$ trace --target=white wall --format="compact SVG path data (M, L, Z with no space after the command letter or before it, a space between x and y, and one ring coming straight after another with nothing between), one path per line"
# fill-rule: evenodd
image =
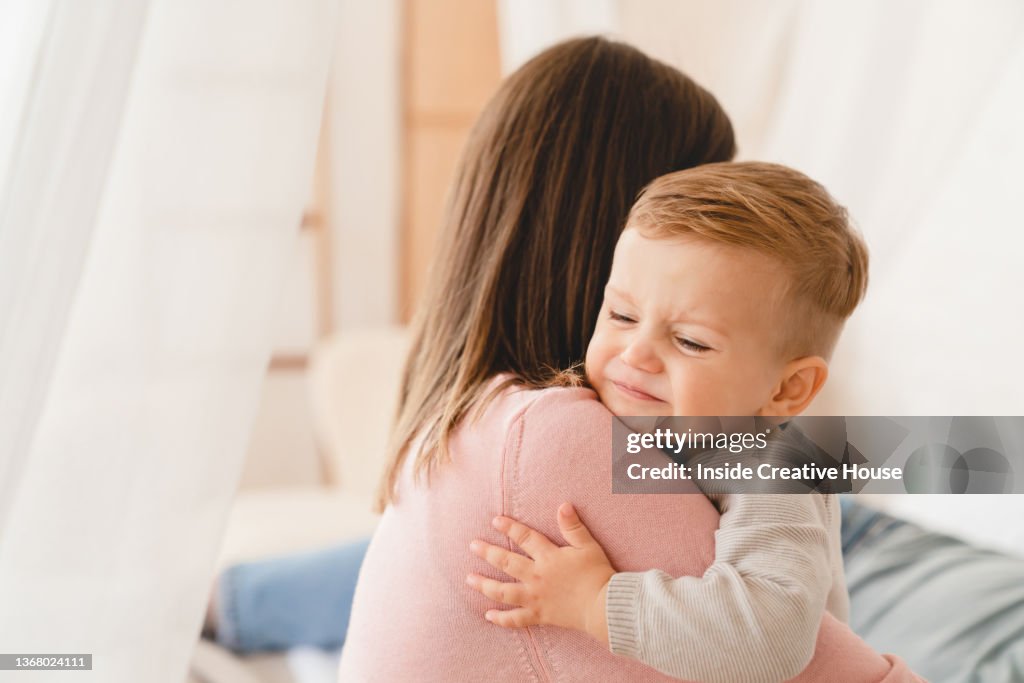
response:
M330 108L330 210L334 242L335 288L335 319L339 329L385 325L397 321L400 200L400 80L400 0L341 0L336 45L329 88Z

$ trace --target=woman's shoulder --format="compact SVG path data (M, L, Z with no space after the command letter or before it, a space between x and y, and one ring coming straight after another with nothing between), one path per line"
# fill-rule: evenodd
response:
M528 419L531 423L555 424L570 420L577 428L581 421L586 422L597 420L604 422L612 415L598 399L597 395L592 389L582 386L556 386L541 388L531 388L516 383L511 375L503 374L493 378L488 391L497 391L492 404L488 408L505 414L511 422L521 422Z
M593 390L582 386L532 388L509 382L511 376L498 376L489 387L492 397L475 423L482 433L500 437L513 452L524 450L541 457L551 447L591 450L602 444L610 443L612 426L612 413L601 403Z

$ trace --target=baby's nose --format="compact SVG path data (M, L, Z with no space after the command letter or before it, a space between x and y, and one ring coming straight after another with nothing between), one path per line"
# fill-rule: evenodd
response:
M655 345L647 338L643 336L638 336L625 348L620 356L621 360L628 365L638 370L650 373L656 373L661 371L662 365Z

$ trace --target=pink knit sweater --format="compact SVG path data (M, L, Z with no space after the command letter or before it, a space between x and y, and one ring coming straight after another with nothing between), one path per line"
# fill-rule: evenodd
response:
M413 486L408 466L399 482L399 500L385 512L362 566L340 670L340 681L675 681L634 660L617 656L585 634L552 627L508 630L487 622L482 615L495 604L464 584L470 572L509 580L468 551L474 537L509 546L509 541L489 526L497 513L516 518L561 542L554 513L559 503L571 500L619 572L659 568L673 575L701 575L714 558L714 534L718 525L718 512L702 495L612 495L611 490L611 415L591 391L583 389L551 389L535 391L508 389L495 399L477 421L464 424L455 432L451 445L452 461L440 467L428 485ZM819 632L815 656L797 680L828 683L920 681L899 658L877 654L845 625L826 613Z

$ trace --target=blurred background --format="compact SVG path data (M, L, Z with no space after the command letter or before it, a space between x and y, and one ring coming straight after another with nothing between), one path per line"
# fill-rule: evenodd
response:
M182 680L213 571L235 561L319 546L373 531L370 497L378 475L410 318L429 267L448 185L470 127L501 79L540 50L566 37L599 33L625 40L686 72L718 97L734 121L742 157L790 164L821 181L849 208L872 252L871 285L836 354L830 383L812 411L819 414L1024 415L1022 217L1018 204L1024 148L1024 6L1008 0L834 3L799 0L423 0L252 2L7 1L1 23L0 214L0 593L0 640L8 651L51 651L54 646L107 655L107 679ZM1015 526L984 521L1024 512L1014 495L995 500L916 499L889 503L907 515L1019 553L1023 539ZM251 671L268 680L288 680L303 662L257 657ZM128 650L124 633L136 633L148 646ZM114 617L146 604L148 618ZM37 599L43 589L64 602L59 607Z

